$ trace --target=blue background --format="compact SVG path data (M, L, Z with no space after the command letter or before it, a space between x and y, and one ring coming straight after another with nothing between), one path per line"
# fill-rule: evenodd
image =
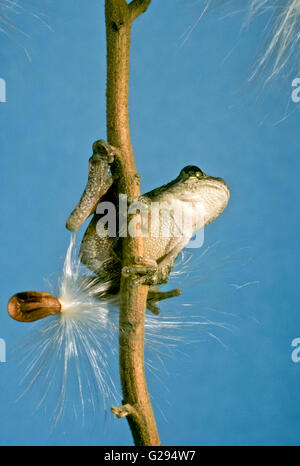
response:
M246 85L251 66L264 43L262 18L258 18L247 31L240 32L244 14L225 16L214 10L199 23L185 43L183 33L200 16L201 4L179 0L153 0L151 7L134 25L132 42L130 98L132 136L143 192L173 179L184 165L197 164L208 174L224 177L231 189L231 201L225 212L206 229L204 247L193 251L192 266L189 276L181 276L185 285L182 297L162 305L164 316L189 312L226 325L199 326L197 343L179 345L178 350L161 349L168 357L156 371L158 378L149 373L148 379L162 443L169 445L300 445L299 366L291 361L291 341L300 335L299 288L299 173L299 105L291 102L291 79L285 76L262 91L257 84ZM30 331L29 326L12 321L6 313L7 300L18 290L45 289L44 279L60 271L69 241L69 233L64 229L65 220L79 198L86 181L88 159L93 141L105 137L105 39L103 1L64 0L57 2L46 0L37 10L36 3L28 2L23 13L14 19L30 37L15 33L9 38L0 34L0 76L7 82L7 104L0 103L1 251L0 335L7 343L7 363L0 366L0 445L125 445L132 444L126 420L115 420L101 408L97 416L75 421L69 413L51 432L47 408L34 411L41 386L37 384L31 395L16 403L20 375L13 349ZM52 30L32 16L31 12L43 13ZM176 277L171 279L166 289L179 285ZM191 336L183 327L180 334L187 341Z

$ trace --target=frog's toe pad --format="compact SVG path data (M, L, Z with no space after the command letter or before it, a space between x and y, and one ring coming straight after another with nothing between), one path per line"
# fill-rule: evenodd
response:
M102 140L98 140L93 143L93 154L97 154L105 158L106 156L108 163L112 163L116 154L116 149L105 141L101 139Z
M143 265L134 265L132 266L127 266L123 267L122 271L122 275L127 278L128 278L136 276L145 276L149 275L150 276L154 275L157 271L157 266Z

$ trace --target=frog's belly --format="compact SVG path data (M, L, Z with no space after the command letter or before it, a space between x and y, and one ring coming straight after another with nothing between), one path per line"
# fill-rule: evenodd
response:
M146 258L150 258L158 261L176 247L177 245L185 243L186 244L189 240L183 237L163 238L155 238L148 236L150 237L144 238L144 255Z
M183 248L188 242L192 236L194 230L192 206L185 202L176 201L164 202L165 207L165 211L155 212L152 207L149 218L149 222L144 231L145 235L144 240L144 255L157 261L168 253L178 245L181 244Z

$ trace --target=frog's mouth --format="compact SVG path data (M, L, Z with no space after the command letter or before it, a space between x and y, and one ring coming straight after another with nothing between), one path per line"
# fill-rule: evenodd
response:
M218 178L206 176L204 176L195 185L192 190L187 188L185 192L183 192L179 199L184 202L205 202L205 198L210 198L213 203L214 194L216 194L216 201L219 202L223 198L224 208L225 208L228 202L230 196L230 192L227 184L222 178Z
M208 177L203 181L205 181L205 185L210 188L218 190L224 193L226 198L227 198L227 202L228 202L230 195L229 187L228 186L226 182L221 178Z
M228 204L230 194L229 189L224 179L205 176L197 181L199 182L194 184L192 190L187 189L180 197L180 201L187 204L184 208L186 212L190 211L195 220L194 227L195 231L209 224L220 215ZM189 204L191 207L189 210Z

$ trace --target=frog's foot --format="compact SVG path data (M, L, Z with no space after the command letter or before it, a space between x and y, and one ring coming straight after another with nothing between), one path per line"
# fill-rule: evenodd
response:
M181 290L177 288L170 291L164 292L154 289L150 289L148 293L147 303L147 307L153 314L158 315L160 312L160 310L156 303L166 299L179 296L182 294Z
M156 277L158 269L157 264L155 260L144 258L140 256L135 258L135 264L128 266L123 267L122 272L123 276L132 280L131 282L132 286L145 285L149 285L149 286L157 284Z
M114 159L117 154L118 150L109 144L105 141L101 139L102 140L98 140L93 143L93 155L97 154L105 159L106 159L107 163L113 163Z
M87 185L79 202L69 217L66 223L66 228L72 231L77 231L83 223L95 210L102 197L103 197L113 183L113 178L109 166L114 160L117 150L103 140L98 140L93 145L93 154L89 161L89 169Z
M155 260L150 259L138 256L135 260L135 265L123 267L122 271L122 275L126 277L132 279L131 286L146 285L151 286L158 285L163 283L167 283L169 274L170 271L168 267L163 267L159 266Z

